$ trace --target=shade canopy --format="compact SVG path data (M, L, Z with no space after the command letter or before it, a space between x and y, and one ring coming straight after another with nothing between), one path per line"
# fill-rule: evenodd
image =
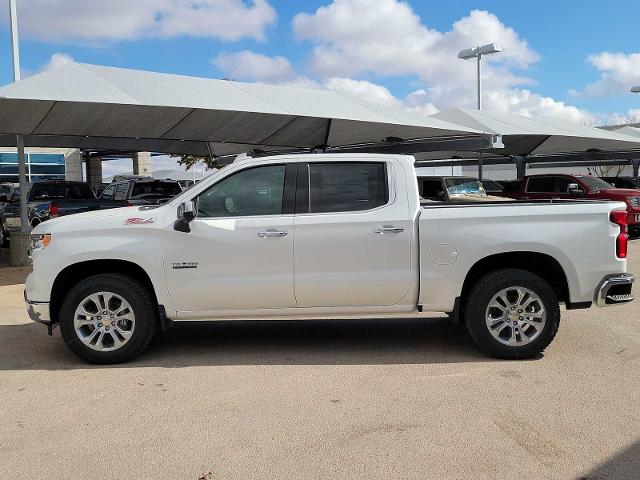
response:
M432 115L433 118L492 133L501 133L504 146L501 150L488 150L489 154L517 156L549 155L595 151L610 151L615 152L640 150L640 138L627 135L619 131L611 131L550 119L534 119L516 115L458 108L454 108ZM420 155L418 159L450 158L455 155L469 158L470 154L461 154L461 152L449 151Z
M628 126L623 126L623 127L613 130L614 132L637 138L639 142L640 140L640 128Z
M27 146L102 148L216 156L263 150L341 146L361 143L436 138L487 138L482 129L463 127L417 113L370 104L333 91L285 86L277 86L183 76L84 64L69 63L0 88L0 145L15 145L15 134L23 134Z

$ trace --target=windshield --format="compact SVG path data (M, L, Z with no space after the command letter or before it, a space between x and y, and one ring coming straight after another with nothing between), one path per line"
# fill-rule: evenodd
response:
M607 182L597 177L586 175L576 176L577 180L578 179L586 185L587 185L590 190L597 191L605 189L610 189L615 187Z
M445 180L449 195L479 195L486 196L486 193L482 185L478 179L468 178L450 178Z

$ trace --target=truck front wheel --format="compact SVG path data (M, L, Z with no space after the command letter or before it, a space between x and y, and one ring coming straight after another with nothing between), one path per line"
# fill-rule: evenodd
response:
M560 313L557 295L545 280L530 272L517 269L502 269L488 274L481 278L472 289L466 302L465 317L467 328L475 343L484 351L495 357L507 359L522 359L534 357L540 353L551 343L559 328Z
M61 307L59 319L62 337L69 348L78 356L92 363L111 364L127 361L141 353L148 346L154 335L158 321L157 309L153 297L145 287L130 277L118 274L100 274L82 280L70 290Z

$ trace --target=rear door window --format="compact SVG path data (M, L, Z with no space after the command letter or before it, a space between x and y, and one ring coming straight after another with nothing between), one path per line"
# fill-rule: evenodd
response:
M345 212L369 210L387 204L389 197L386 170L386 164L382 162L360 162L346 163L309 163L309 213Z

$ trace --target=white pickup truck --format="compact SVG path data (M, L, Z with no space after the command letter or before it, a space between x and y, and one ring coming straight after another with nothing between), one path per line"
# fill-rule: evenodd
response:
M537 354L550 344L559 327L561 302L569 309L620 304L632 301L633 275L626 273L626 204L597 201L581 201L421 204L412 156L357 154L312 154L238 160L159 207L130 207L86 213L51 220L35 228L32 237L33 272L26 281L25 299L30 317L50 327L59 324L64 341L75 354L94 363L117 363L141 354L158 329L167 329L173 321L195 320L342 317L350 315L390 314L388 319L420 311L448 312L453 320L464 321L479 348L500 358L527 358Z

